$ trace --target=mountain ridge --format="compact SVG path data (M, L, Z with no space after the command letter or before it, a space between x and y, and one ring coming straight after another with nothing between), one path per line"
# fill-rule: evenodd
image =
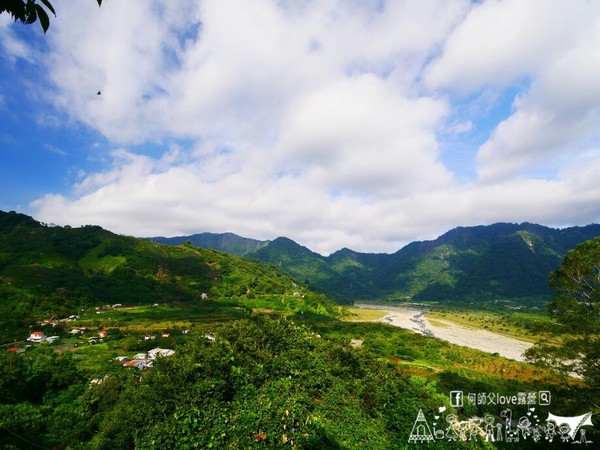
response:
M594 224L557 229L528 222L518 223L499 222L494 224L452 228L433 240L414 241L392 253L362 253L345 247L326 256L320 255L288 238L279 237L258 249L242 256L272 264L302 280L313 289L322 292L341 303L351 303L359 300L388 301L437 301L452 300L475 301L509 299L518 301L525 299L549 300L552 294L548 282L549 274L558 268L567 251L583 241L600 236L600 225Z
M145 238L158 243L169 245L181 245L189 241L193 246L219 251L223 251L238 256L244 256L245 254L253 252L269 244L271 240L263 240L265 241L242 237L231 232L219 233L204 232L191 235L168 237L161 236Z
M479 303L506 300L519 304L532 300L546 302L553 296L548 283L551 272L558 269L567 251L583 241L600 236L600 224L557 229L527 222L457 227L432 240L412 242L393 253L361 253L345 247L325 257L285 237L262 241L239 237L231 233L197 235L217 249L204 249L193 244L187 235L179 237L178 250L167 250L151 240L116 235L97 226L69 227L48 227L27 216L14 213L0 213L0 243L8 247L0 250L0 270L9 270L0 274L6 281L0 288L16 297L11 280L32 280L30 288L35 292L35 283L46 288L44 295L49 298L88 298L94 291L96 296L118 299L122 294L130 297L163 295L185 298L199 295L200 286L225 296L255 295L267 290L280 276L263 268L255 275L250 263L266 263L286 273L303 286L341 303L361 301L410 302L460 302ZM214 265L227 267L227 286L216 286L209 276ZM222 262L197 266L187 257L189 252ZM185 279L196 270L203 282L184 285L172 280ZM233 262L216 255L224 251L239 259ZM10 259L16 251L21 252L18 264ZM18 246L10 247L10 239L16 239ZM183 277L170 267L185 271ZM235 252L245 254L241 258Z

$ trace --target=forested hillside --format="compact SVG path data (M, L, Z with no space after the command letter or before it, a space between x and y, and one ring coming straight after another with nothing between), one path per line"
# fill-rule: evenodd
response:
M600 235L600 225L555 229L529 223L517 224L500 223L488 226L463 227L452 230L432 241L414 242L392 254L366 254L343 249L325 257L284 238L278 238L259 250L246 256L276 265L314 288L343 303L359 300L414 301L463 301L474 302L486 300L550 300L551 294L548 282L550 273L558 268L567 251L582 242Z
M0 316L9 329L22 327L29 323L34 311L50 311L58 315L71 314L81 306L112 304L135 305L162 302L196 302L204 300L227 299L250 305L259 303L268 307L269 303L287 301L288 308L326 313L330 305L325 298L304 289L289 275L268 264L244 259L223 253L186 246L168 246L132 237L117 235L96 226L86 226L78 228L46 226L22 214L0 212Z
M181 245L188 242L194 246L228 253L239 256L243 256L256 251L269 244L270 241L263 241L241 237L233 233L201 233L187 236L165 237L152 237L148 239L158 243L173 245Z

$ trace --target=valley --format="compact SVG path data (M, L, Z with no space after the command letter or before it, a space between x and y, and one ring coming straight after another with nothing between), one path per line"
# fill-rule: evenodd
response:
M551 334L553 321L540 313L536 302L517 305L515 299L476 302L430 301L425 307L398 301L379 304L357 302L354 307L332 302L324 292L311 289L311 280L298 277L266 262L198 247L185 241L180 245L167 245L116 234L92 225L78 228L47 226L21 214L0 212L0 448L51 448L55 446L92 449L137 448L283 448L293 443L300 448L394 448L394 442L407 443L419 409L429 414L441 407L464 418L487 413L499 417L498 405L465 405L454 409L449 392L495 392L504 397L542 390L552 391L554 411L573 415L590 402L589 385L543 365L523 363L522 352L532 346L536 336L548 336L551 343L561 342ZM246 248L244 242L235 241L237 248ZM525 412L526 403L513 408ZM286 240L287 250L297 248Z

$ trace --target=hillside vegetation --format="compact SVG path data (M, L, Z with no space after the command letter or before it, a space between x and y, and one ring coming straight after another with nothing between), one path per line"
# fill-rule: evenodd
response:
M246 256L276 265L309 285L341 303L350 303L357 300L394 301L445 301L482 302L508 299L518 304L533 302L541 303L549 301L552 294L548 284L550 273L559 267L567 251L579 243L600 235L600 224L559 230L529 223L517 224L500 223L488 226L464 227L453 229L433 241L414 242L392 254L367 254L344 249L324 257L286 238L278 238L259 250Z
M333 309L325 297L304 289L289 275L268 264L244 259L215 251L196 248L188 245L174 247L126 236L116 235L97 226L85 226L78 228L46 226L25 215L0 212L0 322L10 330L28 326L36 312L44 311L51 315L73 314L82 306L115 304L134 305L170 302L188 303L227 300L249 308L256 307L310 311L330 315Z
M170 237L153 237L148 239L158 243L173 245L181 245L187 242L191 243L193 246L220 251L239 256L244 256L249 253L256 251L269 244L270 241L263 241L241 237L233 233L201 233L193 235Z
M187 240L200 247L214 249L269 263L276 266L317 291L322 292L339 303L351 303L358 300L365 301L474 302L479 304L498 300L507 301L513 305L534 304L540 306L552 299L548 282L550 273L558 268L567 251L580 243L600 235L600 225L555 229L528 223L516 224L498 223L488 226L460 227L452 230L432 241L414 242L392 254L361 253L345 248L325 257L285 237L280 237L271 241L258 241L237 236L230 233L222 234L207 233L173 238L151 238L159 242L170 244L181 244Z

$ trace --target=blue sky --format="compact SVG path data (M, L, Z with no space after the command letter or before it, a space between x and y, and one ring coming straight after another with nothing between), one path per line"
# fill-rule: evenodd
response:
M600 149L600 3L584 1L518 0L490 1L286 1L262 0L106 2L100 9L93 0L54 2L58 14L45 36L38 25L13 24L5 14L0 17L0 207L30 214L40 221L65 225L98 224L112 231L137 236L170 235L231 231L244 236L267 240L283 235L326 255L345 246L359 251L393 252L412 240L432 239L453 227L502 222L534 222L561 228L600 221Z

